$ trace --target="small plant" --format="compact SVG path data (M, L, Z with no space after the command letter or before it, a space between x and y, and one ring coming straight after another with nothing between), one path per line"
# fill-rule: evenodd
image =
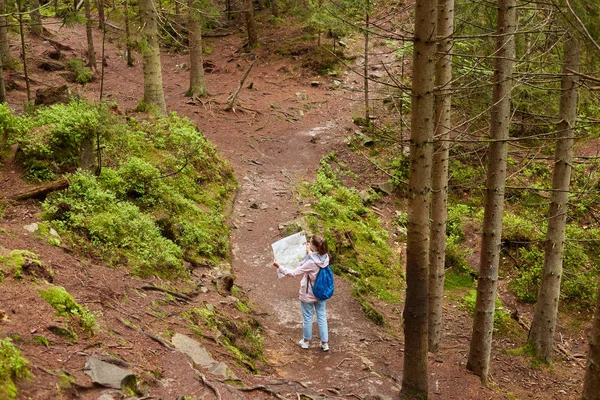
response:
M508 329L512 321L508 312L503 309L502 303L500 299L496 298L495 306L494 319L494 329L502 331ZM477 292L475 288L467 293L463 300L463 305L470 315L474 315L475 311L475 307Z
M0 339L0 398L8 400L16 399L17 395L17 391L16 382L30 377L31 374L28 368L29 364L29 361L22 357L18 348L15 346L10 338L6 338L4 339Z
M63 287L58 286L54 286L39 292L42 298L48 302L57 312L57 315L65 317L78 319L82 329L92 335L98 328L95 315L88 310L87 307L79 305L75 300Z
M94 73L89 67L85 66L84 61L77 59L71 59L67 61L67 67L70 71L74 73L75 77L75 82L82 84L85 84L89 82L93 79Z

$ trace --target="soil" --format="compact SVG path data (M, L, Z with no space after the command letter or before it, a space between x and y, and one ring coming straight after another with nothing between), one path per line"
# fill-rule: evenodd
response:
M388 178L361 154L350 151L345 141L356 133L352 117L361 114L360 77L348 71L340 78L319 76L301 66L306 53L291 57L276 55L275 49L303 35L289 24L276 27L261 23L260 45L255 52L258 58L240 94L235 112L223 112L229 96L235 89L254 56L243 51L243 32L205 40L212 53L204 58L215 66L206 76L210 97L196 100L183 97L188 85L187 55L164 52L161 59L167 109L189 117L232 164L240 186L234 202L231 218L231 264L236 284L244 290L253 305L253 314L263 328L266 362L259 364L260 374L250 374L210 338L201 339L215 358L226 362L246 385L258 389L241 393L204 371L199 370L224 399L272 397L262 386L287 398L298 398L302 394L315 398L398 398L403 368L403 340L398 307L379 305L390 327L380 328L367 319L343 278L336 279L336 295L327 303L330 332L330 352L321 352L315 339L308 350L300 349L301 321L296 279L278 279L272 264L271 243L284 236L280 228L307 211L309 205L296 193L299 180L313 180L321 157L332 151L361 177L363 188ZM161 284L157 277L142 281L130 276L126 270L110 268L67 247L54 247L24 230L23 226L41 220L39 202L32 200L9 203L1 223L0 246L5 249L27 249L37 253L45 265L54 271L53 283L61 286L93 311L100 312L102 329L93 337L82 335L74 345L50 332L47 327L58 323L51 306L40 300L34 277L19 281L5 277L0 308L7 316L0 321L1 337L18 335L22 354L31 361L32 379L19 383L19 399L98 399L107 389L93 386L83 368L87 355L117 355L147 382L146 399L215 398L215 392L199 380L197 371L184 356L125 326L119 319L131 320L147 332L177 332L192 335L186 322L178 314L185 308L209 302L235 313L231 299L212 289L187 305L165 300L164 294L139 289L147 283ZM472 319L452 299L446 299L443 343L439 354L429 356L430 397L442 399L503 399L507 398L570 399L580 398L586 343L585 326L576 331L560 326L562 345L577 358L569 360L557 352L554 368L532 368L527 359L504 352L522 346L526 332L494 338L489 388L484 387L465 367ZM104 98L116 101L121 113L135 116L134 108L143 95L141 57L137 54L134 67L126 67L123 48L115 39L121 32L109 32L105 45ZM65 84L64 73L40 71L35 62L54 49L50 42L30 35L28 53L33 90ZM62 50L64 58L84 57L86 44L84 26L65 27L53 20L45 20L48 36L72 50ZM0 188L5 197L33 186L21 180L19 165L7 159L1 171ZM8 94L10 106L21 110L27 97L22 73L8 72L8 79L15 84ZM377 207L384 220L389 220L401 199L399 195L386 197ZM86 98L97 100L100 88L99 78L85 86L70 84L73 90ZM505 306L530 316L530 308L506 298ZM35 335L45 335L53 342L48 348L35 343ZM198 282L212 280L210 270L197 273ZM66 385L60 377L61 371L75 378L75 384ZM97 29L94 34L98 55L102 37ZM475 252L477 248L476 234L469 236ZM334 78L342 82L341 88L334 88Z

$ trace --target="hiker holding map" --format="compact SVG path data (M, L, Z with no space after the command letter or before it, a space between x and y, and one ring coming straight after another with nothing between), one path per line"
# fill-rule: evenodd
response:
M313 314L316 310L316 317L319 329L321 351L328 351L328 330L326 312L326 298L330 297L333 292L333 274L328 290L332 293L322 296L316 286L317 277L322 269L327 269L330 274L328 247L326 240L318 236L312 236L308 243L302 234L295 234L272 244L275 256L274 264L280 278L284 276L302 276L300 284L300 302L303 318L303 338L297 343L302 349L309 349L309 343L312 338ZM300 259L301 246L305 243L304 255ZM313 292L313 286L318 294L324 300L319 300ZM289 262L284 262L282 258L287 258Z

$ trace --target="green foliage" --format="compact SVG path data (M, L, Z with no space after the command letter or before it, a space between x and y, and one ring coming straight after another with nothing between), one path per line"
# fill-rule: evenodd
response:
M67 67L70 71L74 73L75 77L75 82L82 84L85 84L89 82L93 79L94 75L93 71L89 67L85 66L84 60L79 59L71 59L67 61Z
M217 260L228 257L228 230L224 214L235 185L230 166L217 155L215 149L188 119L172 115L167 118L139 122L131 119L128 124L119 124L113 119L104 135L104 162L114 168L104 167L98 177L81 171L70 176L71 184L68 191L52 193L43 205L44 214L63 235L69 233L82 245L89 241L88 249L113 265L124 264L132 268L137 275L146 276L154 273L164 278L173 279L187 274L183 267L182 258Z
M356 189L346 187L342 184L341 177L349 175L347 170L336 162L335 155L331 153L321 161L316 180L307 187L309 194L317 198L312 207L317 214L308 216L309 226L314 232L323 231L334 259L333 267L338 264L360 272L361 278L347 276L354 281L354 287L359 293L373 295L385 300L394 302L399 300L402 287L401 282L402 273L399 262L394 255L389 245L387 231L383 228L379 219L364 203L362 198Z
M402 186L408 182L409 168L409 159L408 155L402 154L392 161L390 171L393 176L390 181L397 186Z
M460 272L456 272L455 270L451 270L445 274L444 289L448 291L457 290L467 288L473 288L473 278L469 274Z
M87 307L79 305L76 301L63 287L57 286L53 286L39 292L41 297L45 300L57 311L57 315L59 316L77 319L82 329L90 335L92 335L98 328L95 315L87 309Z
M8 400L12 400L17 398L17 392L16 381L25 379L31 376L28 366L30 365L29 361L22 357L18 348L15 346L10 338L6 338L4 339L0 339L0 398Z
M38 109L34 115L20 117L19 132L17 139L21 153L26 177L32 180L40 181L52 179L56 174L68 171L74 171L78 166L82 143L87 140L93 140L98 132L101 136L106 129L108 115L106 109L93 107L81 101L73 101L66 105L60 104Z

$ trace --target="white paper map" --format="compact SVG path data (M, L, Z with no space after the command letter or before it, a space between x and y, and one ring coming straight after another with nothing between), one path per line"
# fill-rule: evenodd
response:
M306 255L306 245L307 241L305 235L300 232L284 238L276 242L271 245L274 253L274 259L281 265L293 269L297 268L302 257Z

